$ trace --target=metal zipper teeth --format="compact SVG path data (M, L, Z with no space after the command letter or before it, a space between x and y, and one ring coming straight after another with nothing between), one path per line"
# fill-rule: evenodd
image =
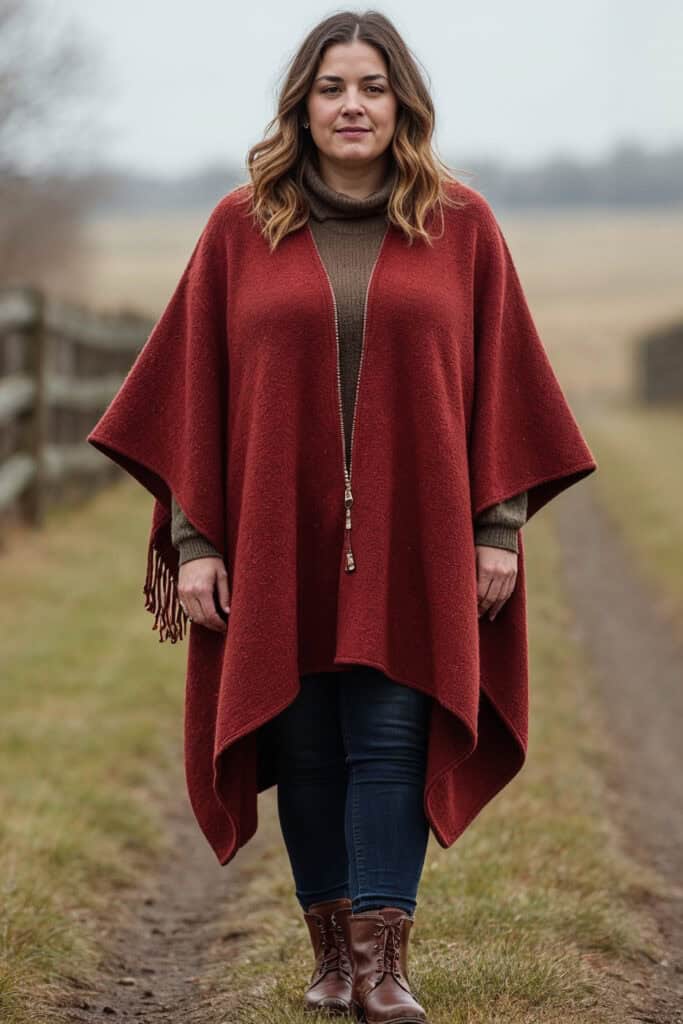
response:
M346 456L346 450L341 387L340 352L338 324L338 314L335 294L329 274L321 255L313 233L309 224L308 229L321 265L327 280L334 307L336 357L337 394L342 443L342 452L345 482L350 486L350 471L347 467Z
M365 349L365 338L368 298L372 279L390 227L388 225L379 246L378 251L369 276L366 292L363 310L363 319L361 349L358 371L354 393L354 405L352 419L349 466L349 485L351 478L351 473L353 457L353 443L355 431L356 416L358 405L358 395L359 391L361 374L364 359ZM341 382L339 386L341 398Z

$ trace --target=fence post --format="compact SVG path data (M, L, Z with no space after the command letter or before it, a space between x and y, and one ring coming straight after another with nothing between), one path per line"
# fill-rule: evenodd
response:
M26 287L26 296L34 311L25 335L26 373L34 380L34 398L26 427L25 449L34 459L35 473L20 497L21 516L24 520L34 526L42 525L45 513L45 461L44 456L47 431L46 368L47 349L44 319L45 299L43 291L34 287Z

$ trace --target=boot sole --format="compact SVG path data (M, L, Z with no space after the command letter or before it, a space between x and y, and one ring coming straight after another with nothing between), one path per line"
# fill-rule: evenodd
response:
M401 1016L382 1021L382 1024L430 1024L423 1018ZM363 1024L369 1024L368 1020L365 1014L363 1007L354 1000L352 1006L353 1015L355 1019Z
M351 1012L350 1007L336 1006L328 1006L324 1005L318 1006L311 1006L305 1005L303 1009L304 1014L322 1013L331 1016L349 1016L350 1012Z

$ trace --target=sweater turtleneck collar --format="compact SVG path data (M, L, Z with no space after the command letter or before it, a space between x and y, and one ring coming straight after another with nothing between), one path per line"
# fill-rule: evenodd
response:
M312 160L306 160L303 172L303 182L309 203L312 216L319 221L330 219L353 219L377 215L385 211L396 180L396 168L392 170L378 190L363 198L356 198L337 191L325 183Z

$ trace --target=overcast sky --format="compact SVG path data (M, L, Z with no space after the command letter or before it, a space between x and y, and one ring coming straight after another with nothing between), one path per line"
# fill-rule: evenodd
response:
M683 141L683 4L678 0L577 0L562 4L545 0L498 0L475 3L393 0L375 8L391 18L424 69L437 112L436 149L452 167L475 157L500 158L517 165L562 152L588 158L600 156L617 141L637 141L657 147ZM248 148L260 139L274 111L277 85L286 64L309 29L326 15L346 8L304 1L230 3L225 0L63 0L47 6L76 22L101 55L102 98L100 109L107 147L97 155L131 170L176 174L227 158L243 168Z

